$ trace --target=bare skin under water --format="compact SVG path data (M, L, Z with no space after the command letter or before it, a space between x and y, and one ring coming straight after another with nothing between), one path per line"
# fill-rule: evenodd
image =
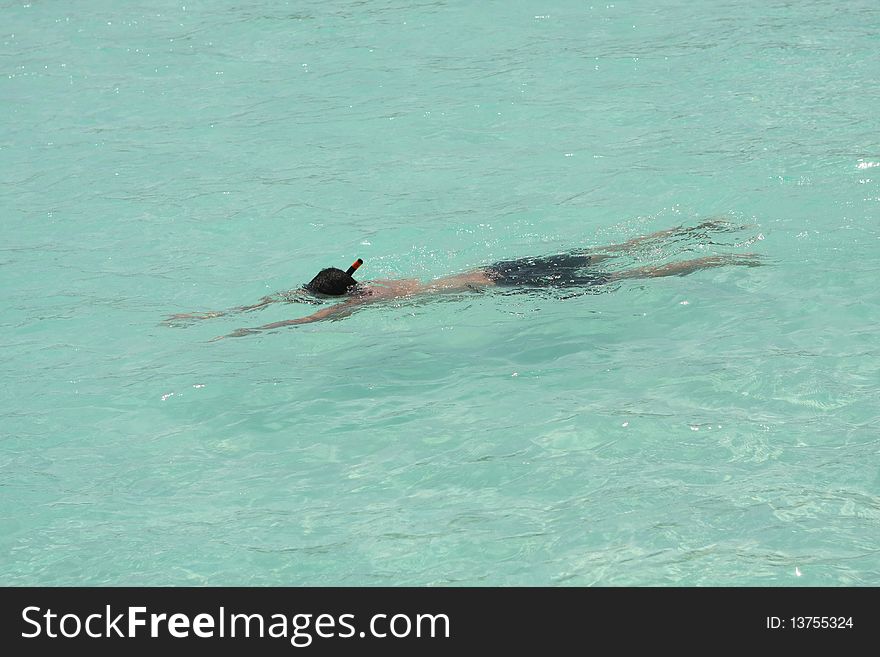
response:
M480 291L494 287L496 283L488 269L479 268L467 272L442 277L424 283L416 279L377 279L360 284L357 295L347 297L340 303L300 318L275 322L254 328L242 328L213 340L231 337L239 337L263 331L320 321L343 319L365 305L436 294ZM757 253L709 256L656 266L644 266L606 274L608 282L625 280L687 275L696 271L709 268L734 265L757 266L764 264ZM590 256L590 266L612 258L617 254L637 249L648 242L674 237L683 237L711 231L728 232L742 228L723 220L710 220L691 228L678 227L660 231L619 244L597 247L579 252ZM255 304L226 310L201 313L186 313L171 315L165 321L170 324L191 320L209 319L226 315L257 310L276 302L293 301L304 292L300 290L288 294L265 297Z

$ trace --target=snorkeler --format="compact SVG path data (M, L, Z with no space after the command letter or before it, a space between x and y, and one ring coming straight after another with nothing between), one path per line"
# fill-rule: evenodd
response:
M704 236L708 230L729 231L739 228L724 221L711 220L692 228L677 227L630 240L621 244L574 250L560 254L498 262L463 273L439 278L426 283L413 279L375 280L360 284L352 275L364 262L359 258L345 271L335 268L324 268L301 289L264 298L255 304L218 312L179 314L170 316L166 321L215 318L228 314L256 310L275 302L321 303L322 298L346 298L342 302L304 317L276 322L257 327L239 329L228 335L215 338L238 337L263 331L324 320L343 319L369 303L440 293L479 291L497 287L522 290L557 289L590 289L621 280L685 275L707 268L732 265L758 266L762 264L758 255L750 254L709 256L657 266L645 266L614 272L602 271L595 266L619 253L632 250L645 242L672 237Z

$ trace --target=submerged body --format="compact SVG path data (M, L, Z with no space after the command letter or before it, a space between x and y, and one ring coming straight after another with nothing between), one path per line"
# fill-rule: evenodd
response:
M208 319L231 313L257 310L277 301L301 301L317 303L312 297L304 297L305 289L322 296L345 297L345 301L301 318L276 322L257 327L239 329L228 335L215 338L238 337L262 331L325 320L342 319L365 305L428 295L480 291L492 288L513 288L524 290L575 288L580 289L596 288L611 282L629 279L681 276L706 268L731 265L757 266L762 264L759 256L752 254L710 256L656 266L638 267L622 271L606 272L595 266L618 253L629 251L647 241L676 236L686 236L698 231L729 231L736 228L726 222L715 220L705 222L693 228L673 228L618 244L590 249L578 249L560 254L498 262L493 265L435 279L424 283L416 279L382 279L359 283L349 276L362 261L358 260L347 272L326 268L302 290L273 297L266 297L256 304L237 308L230 311L173 315L168 320ZM330 287L314 286L324 273L333 274L335 279Z
M516 287L527 289L574 287L591 287L612 281L613 275L588 269L605 257L572 252L545 257L528 258L499 262L490 266L439 278L423 284L417 279L399 279L371 281L359 287L357 295L376 300L446 292L477 291L492 287Z

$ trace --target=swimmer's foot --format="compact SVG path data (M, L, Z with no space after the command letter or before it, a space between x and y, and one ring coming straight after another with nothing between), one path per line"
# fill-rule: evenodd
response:
M720 218L715 218L704 221L698 224L690 230L711 230L725 232L736 229L736 225L725 217L718 217Z
M757 227L757 224L739 224L731 221L724 217L719 218L715 218L701 222L696 226L689 230L694 232L699 231L723 232L728 233L751 229Z
M739 247L749 245L762 238L760 234L743 242L730 241L731 238L721 238L717 235L724 233L729 234L738 233L756 228L758 224L738 224L730 221L725 218L715 218L703 222L691 228L682 229L681 235L686 240L696 240L705 245L718 246L735 246Z
M764 255L753 253L746 253L742 254L732 254L729 258L729 264L736 265L740 265L752 267L763 266L767 265L766 259Z
M722 266L744 266L753 267L762 266L766 264L762 255L754 253L745 253L743 254L726 254L722 255L705 257L682 263L686 265L690 263L691 267L685 267L683 273L689 273L698 269Z

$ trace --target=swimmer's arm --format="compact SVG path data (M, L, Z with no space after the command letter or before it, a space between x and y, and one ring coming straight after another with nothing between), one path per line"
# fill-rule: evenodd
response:
M366 300L358 299L352 299L334 306L320 310L310 315L300 318L275 322L258 327L250 328L241 328L227 335L214 338L216 340L228 337L239 337L264 331L290 326L310 323L325 320L333 320L342 319L352 314L357 307L366 303Z
M247 312L262 308L272 303L281 301L281 299L270 297L272 296L265 296L260 301L255 304L246 306L236 307L226 312L228 313Z
M201 312L191 313L179 313L168 316L164 321L169 322L180 320L203 319L210 319L236 313L247 312L262 308L274 302L281 300L270 296L265 296L256 304L245 306L237 307L222 311Z

